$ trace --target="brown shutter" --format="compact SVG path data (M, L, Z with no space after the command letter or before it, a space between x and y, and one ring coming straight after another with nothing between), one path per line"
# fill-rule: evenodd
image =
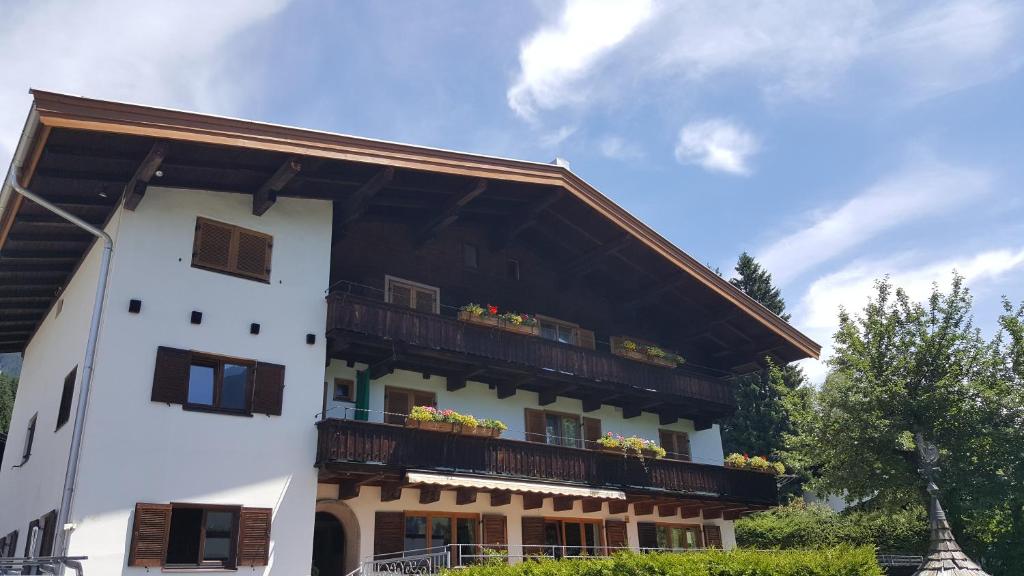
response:
M51 510L41 519L43 527L41 536L42 540L40 546L39 557L45 557L52 556L56 530L57 510Z
M577 345L580 347L587 348L592 350L596 348L595 341L595 334L593 331L580 328L577 328Z
M158 348L151 397L151 401L158 402L184 404L187 398L187 388L192 355L190 351L161 346Z
M404 549L404 542L405 520L403 512L382 512L378 511L375 515L374 536L374 555L401 553Z
M582 421L585 443L585 447L591 449L597 449L601 447L596 442L602 435L601 420L596 418L583 417Z
M723 547L721 529L718 525L707 524L703 526L704 540L704 546L707 548L715 548L722 549Z
M683 432L678 432L676 435L676 451L678 455L678 459L688 461L691 459L689 438L687 433Z
M408 391L387 387L385 390L385 423L401 425L405 423L405 415L409 413L411 399Z
M231 271L231 248L233 232L232 226L197 217L192 261L193 265L225 271Z
M482 516L483 538L483 546L507 546L507 518L503 515L486 514Z
M525 415L525 439L532 442L547 443L547 438L544 411L532 409L524 409Z
M166 557L168 534L170 526L171 508L170 504L158 504L136 503L128 566L161 567Z
M522 525L522 543L524 547L523 552L526 555L531 555L544 554L546 541L545 534L545 519L542 517L522 517L521 521Z
M14 557L16 554L18 539L19 534L17 530L13 530L8 536L8 540L7 557Z
M268 235L239 228L237 232L237 258L234 269L241 274L269 282L271 269L272 237Z
M617 520L609 519L605 521L605 532L607 544L610 553L619 549L623 549L628 547L626 527L626 522L622 520Z
M237 562L238 566L264 566L268 564L269 556L270 540L272 517L272 508L254 508L242 507L239 516Z
M658 548L657 533L657 525L652 522L639 522L637 525L639 541L639 545L641 549L648 548Z
M285 366L275 364L259 362L256 367L254 382L252 406L251 412L271 415L281 415L282 411L285 370Z

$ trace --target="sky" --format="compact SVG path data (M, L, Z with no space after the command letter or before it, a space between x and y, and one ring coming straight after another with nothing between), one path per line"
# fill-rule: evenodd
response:
M916 298L924 298L934 281L947 286L954 270L965 276L975 296L977 324L991 334L1002 297L1024 301L1024 1L944 0L925 2L847 0L813 1L524 0L520 2L323 0L1 1L0 161L6 166L27 114L30 87L536 161L567 158L572 170L690 254L729 275L739 253L748 251L762 262L782 289L794 325L822 344L827 358L839 308L861 310L876 279L886 275ZM821 382L827 365L808 361L804 366L814 382Z

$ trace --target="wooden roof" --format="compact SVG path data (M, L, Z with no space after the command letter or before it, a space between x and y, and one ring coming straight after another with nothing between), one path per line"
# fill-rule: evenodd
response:
M449 205L461 210L458 194L469 196L482 178L487 184L485 193L472 196L460 218L498 229L494 243L508 242L528 228L552 223L570 230L572 238L549 238L545 249L580 274L593 274L593 282L618 281L624 306L652 307L673 301L686 313L686 330L701 329L686 337L708 339L726 365L737 366L768 354L786 362L819 355L819 345L675 246L564 167L407 145L269 124L37 91L22 143L24 151L19 180L35 192L100 226L127 193L129 205L160 169L159 186L250 193L328 199L350 202L376 180L384 189L362 208L370 218L422 217L424 208ZM21 351L80 261L92 238L5 187L0 202L0 351Z

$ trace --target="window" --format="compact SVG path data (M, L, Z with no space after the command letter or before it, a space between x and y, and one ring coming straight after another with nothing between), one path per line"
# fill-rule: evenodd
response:
M197 217L193 249L192 267L199 268L266 282L270 281L272 246L273 242L272 236L230 224L215 221L201 217Z
M507 279L516 281L520 280L520 264L518 260L512 259L508 259L506 262L506 275Z
M659 430L659 438L661 447L666 450L668 458L676 460L689 461L691 458L689 438L687 433L683 432L667 430Z
M478 254L478 250L476 246L471 244L463 244L463 265L467 268L476 269L479 267Z
M700 526L674 525L664 525L660 524L656 526L657 542L657 547L664 549L692 549L701 547L700 532Z
M542 338L568 344L576 344L577 338L576 333L578 326L570 323L547 317L538 316Z
M66 377L64 381L61 399L60 403L55 431L58 430L69 420L76 379L77 365Z
M385 423L401 425L405 423L405 416L409 414L414 406L436 406L436 396L434 392L407 389L385 386L385 412L384 419Z
M556 556L593 556L603 554L599 520L565 520L547 519L545 523L545 545L563 547L555 549Z
M189 370L186 406L193 408L231 412L248 413L250 393L255 366L255 362L198 354L193 354Z
M31 456L37 422L38 413L35 413L29 421L27 429L21 465L23 465L28 461Z
M551 413L545 413L545 431L547 439L547 444L557 445L571 447L582 447L582 437L579 417L572 415L567 415Z
M353 380L341 378L334 378L334 390L333 397L334 401L345 402L355 402L355 384Z
M172 505L167 543L165 566L193 566L234 567L240 508L236 507L207 507L188 505Z
M479 516L475 514L438 513L416 512L406 512L405 517L404 544L404 550L409 551L446 546L452 544L480 544L480 525ZM459 547L452 547L453 556L459 554ZM479 554L474 550L465 550L469 554Z
M13 557L17 554L18 531L16 530L7 534L0 542L0 557Z
M234 506L195 504L160 504L136 503L128 566L184 568L234 568L240 566L264 566L268 564L272 515L272 509Z
M386 301L393 304L411 308L422 312L439 314L439 289L432 286L417 283L386 275L385 281Z

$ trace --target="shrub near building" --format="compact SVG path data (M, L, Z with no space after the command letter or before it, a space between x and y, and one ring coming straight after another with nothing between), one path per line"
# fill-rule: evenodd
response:
M553 560L546 559L510 565L501 560L451 571L449 575L470 576L882 576L882 571L871 548L838 547L830 549L810 551L753 551L749 550L643 554L621 553L607 559Z

